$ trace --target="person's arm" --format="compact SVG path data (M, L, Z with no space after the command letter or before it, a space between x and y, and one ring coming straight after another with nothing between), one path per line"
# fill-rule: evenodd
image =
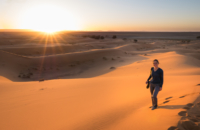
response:
M147 81L149 81L152 76L151 75L150 73L149 79L148 77Z
M164 74L163 69L160 74L160 79L161 81L160 86L162 89L163 81L163 76Z
M148 79L146 80L149 81L152 76L151 77L151 72L152 68L151 67L150 74L150 75Z

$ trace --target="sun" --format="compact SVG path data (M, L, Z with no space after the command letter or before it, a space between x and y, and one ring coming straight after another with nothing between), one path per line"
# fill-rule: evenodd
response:
M39 5L41 6L36 6L29 9L21 16L22 21L21 24L21 28L27 29L31 29L36 31L40 31L48 33L53 33L58 31L67 30L80 30L80 27L78 23L79 20L71 13L68 11L59 7L57 7L53 5Z

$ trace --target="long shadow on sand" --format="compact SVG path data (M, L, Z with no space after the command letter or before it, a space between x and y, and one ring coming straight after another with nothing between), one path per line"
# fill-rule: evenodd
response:
M184 107L186 105L167 105L163 106L158 106L158 109L180 109Z

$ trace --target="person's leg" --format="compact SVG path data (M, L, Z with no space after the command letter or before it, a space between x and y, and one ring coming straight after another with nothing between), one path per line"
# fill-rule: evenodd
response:
M159 85L156 84L155 87L153 95L154 105L156 108L157 106L157 97L159 90Z
M152 102L152 106L154 106L154 100L153 95L155 86L153 85L155 84L150 83L150 90Z

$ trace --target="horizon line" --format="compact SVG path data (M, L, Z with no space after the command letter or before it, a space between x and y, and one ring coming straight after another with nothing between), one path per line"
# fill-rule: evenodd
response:
M117 31L113 30L107 31L101 30L103 31L99 30L62 30L60 31L56 31L59 32L200 32L200 31ZM10 32L18 32L16 31L23 32L43 32L41 31L37 31L30 29L0 29L0 32L5 32L3 31Z

